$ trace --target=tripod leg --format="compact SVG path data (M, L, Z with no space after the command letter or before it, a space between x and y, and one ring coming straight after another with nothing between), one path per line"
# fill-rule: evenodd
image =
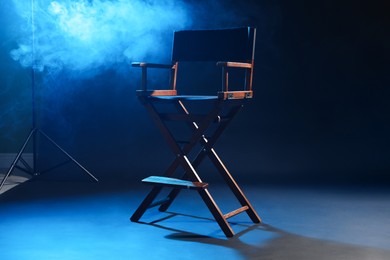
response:
M40 133L49 141L63 153L72 161L86 173L96 181L98 181L98 179L84 167L78 162L69 154L56 143L46 134L41 130L38 130L39 132Z
M37 129L32 129L29 134L27 138L22 146L7 172L7 173L3 179L0 184L0 190L1 190L5 182L8 178L14 169L21 157L26 147L30 140L33 136L36 133ZM33 174L35 173L30 173Z

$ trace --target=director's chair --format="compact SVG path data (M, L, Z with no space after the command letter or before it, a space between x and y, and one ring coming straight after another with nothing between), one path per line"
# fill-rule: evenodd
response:
M254 223L261 223L260 218L218 155L213 147L223 132L247 100L251 99L253 95L252 86L256 29L249 27L212 30L191 30L175 31L171 65L140 62L131 65L142 69L141 89L137 91L138 97L147 110L165 138L174 154L175 158L163 175L146 177L143 182L153 185L152 189L131 217L131 221L137 222L149 207L159 206L159 211L166 211L182 189L192 189L198 192L222 230L227 237L232 237L234 233L227 219L245 211ZM215 62L222 72L222 89L214 95L179 95L176 86L179 73L179 65L187 62ZM208 157L241 205L241 207L226 214L223 214L208 190L208 183L202 181L197 171L198 167L206 157ZM170 88L151 90L147 88L147 73L150 68L157 69L165 69L170 71ZM229 73L237 70L243 73L234 74L234 77L243 77L242 84L239 89L232 90L229 84ZM163 188L171 189L166 198L159 200L157 198ZM180 123L184 128L177 127ZM186 132L190 134L182 134Z

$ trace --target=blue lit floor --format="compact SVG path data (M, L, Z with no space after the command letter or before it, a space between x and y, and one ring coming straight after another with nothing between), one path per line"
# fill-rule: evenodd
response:
M149 224L131 223L129 218L149 189L149 186L112 183L107 184L86 182L62 182L35 180L23 183L0 195L0 260L29 259L209 259L301 259L329 260L338 259L390 259L390 192L384 191L351 189L319 188L256 186L242 185L243 190L263 219L264 225L252 225L245 213L230 219L237 236L230 239L226 239L195 191L183 191L171 207L169 213L160 213L151 208L141 220ZM223 187L209 188L223 212L233 210L236 205Z

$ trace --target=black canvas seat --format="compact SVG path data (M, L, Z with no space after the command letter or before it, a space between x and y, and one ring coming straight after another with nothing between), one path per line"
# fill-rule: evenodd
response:
M174 156L173 161L162 175L145 178L142 182L152 185L152 189L131 217L131 221L138 222L148 208L158 206L160 211L166 211L183 188L197 191L226 236L231 237L235 234L227 220L227 219L245 211L254 223L261 223L260 218L214 149L214 145L244 104L253 97L252 86L256 29L248 27L213 30L188 30L175 32L172 56L172 64L160 64L141 62L131 64L142 70L141 90L137 90L138 98L145 107L166 140ZM182 62L215 62L216 66L220 68L222 75L220 91L216 90L215 95L203 95L199 93L192 95L179 95L176 84ZM198 173L199 166L206 157L210 159L212 164L228 186L241 205L242 206L224 215L209 192L209 183L202 181L204 176ZM164 69L170 72L170 86L165 89L161 88L153 90L148 89L148 73L149 69ZM242 74L233 75L243 77L242 84L239 89L231 90L229 83L230 72L234 70L241 70ZM164 188L170 189L166 198L157 201L158 196ZM192 75L199 76L195 70Z

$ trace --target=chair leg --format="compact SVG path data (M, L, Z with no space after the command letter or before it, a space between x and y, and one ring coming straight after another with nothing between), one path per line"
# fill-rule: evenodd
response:
M213 148L209 148L211 149L208 149L210 158L213 163L229 186L235 196L238 200L242 206L248 206L248 210L246 210L246 212L250 218L254 223L261 223L261 219L254 209L238 185L235 181L230 173L217 154Z
M204 135L210 125L215 119L222 109L222 103L218 103L211 113L207 115L203 121L189 123L190 128L194 130L187 144L183 148L178 144L159 113L149 100L145 100L144 104L162 133L172 150L177 156L171 165L165 172L164 176L169 178L173 175L178 166L182 166L185 172L182 177L192 182L202 183L202 181L195 169L196 169L207 155L215 166L230 188L237 199L241 203L242 207L227 214L223 215L221 211L206 187L196 188L202 199L225 235L228 237L234 236L234 232L227 221L227 219L244 211L245 211L254 223L260 223L261 220L223 163L218 156L213 147L217 140L231 120L241 107L241 103L232 107L229 113L219 124L220 124L211 136L206 138ZM136 222L139 220L148 208L160 205L159 210L164 212L168 209L180 192L180 188L169 186L168 187L172 188L167 198L163 200L153 203L160 192L163 186L154 186L150 192L143 201L131 217L131 221ZM203 147L194 160L190 162L187 156L198 143ZM180 101L178 107L181 112L189 116L189 113ZM158 183L158 185L168 185L163 183Z
M168 197L168 201L164 203L159 207L159 211L164 212L168 209L173 202L174 200L180 192L180 189L172 189L172 191L168 194L167 199Z
M205 203L215 219L224 233L226 237L232 237L234 236L234 232L230 226L226 219L208 191L207 189L201 189L203 190L198 190L199 193Z
M159 193L161 191L162 187L159 187L155 186L145 198L131 217L130 220L133 222L138 222L139 220L148 208L152 203Z
M212 147L215 143L215 142L226 127L228 123L226 123L220 127L209 140L203 139L201 142L203 147L196 157L192 163L192 166L196 169L200 164L206 156L206 155L210 157L213 163L217 169L229 186L235 196L242 206L248 207L246 211L247 214L254 223L261 223L261 219L234 179L215 151ZM168 196L169 200L165 203L160 206L159 211L166 211L173 201L176 198L180 191L179 189L172 189ZM225 218L221 219L219 215L221 213L217 210L212 209L214 202L208 204L215 213L214 216L222 228L227 223ZM231 110L230 118L233 118L239 109L237 106L236 108ZM227 228L225 233L230 234L229 228ZM221 220L217 220L218 218Z

